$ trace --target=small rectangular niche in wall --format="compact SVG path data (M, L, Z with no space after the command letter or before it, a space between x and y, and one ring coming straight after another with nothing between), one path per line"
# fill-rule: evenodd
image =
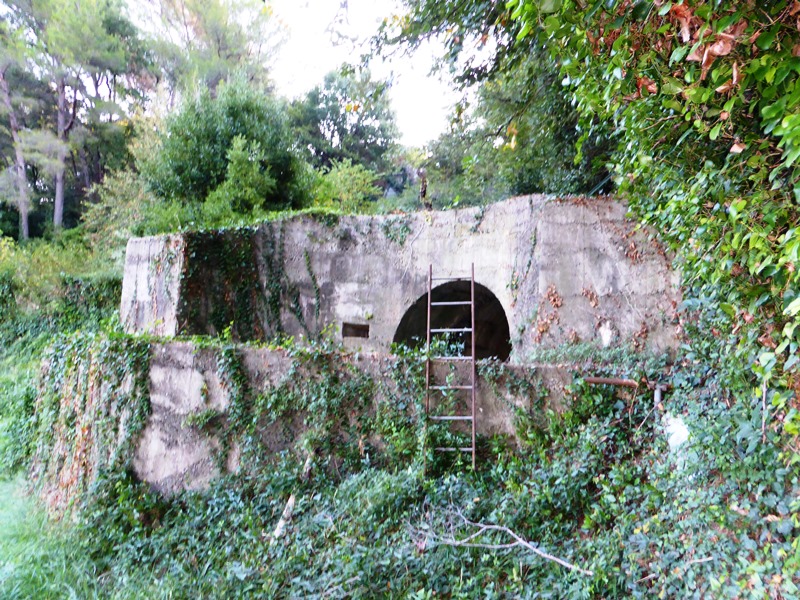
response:
M362 338L369 338L369 324L357 324L344 322L342 325L342 337L345 338L349 337Z

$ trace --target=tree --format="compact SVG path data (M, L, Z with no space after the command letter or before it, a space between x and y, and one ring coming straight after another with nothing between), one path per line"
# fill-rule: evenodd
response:
M161 148L140 165L142 172L155 194L165 200L189 204L201 204L226 180L226 175L246 172L250 182L256 174L251 170L255 167L265 183L254 186L260 196L257 203L251 198L241 208L279 208L299 205L304 199L301 163L291 149L292 144L283 107L253 88L242 78L235 78L227 84L221 84L214 98L206 88L185 101L176 114L167 119L161 138ZM231 164L234 157L238 159L236 165Z
M330 169L324 171L314 192L314 198L316 206L335 208L347 213L370 212L374 202L381 196L381 190L375 183L377 178L375 173L369 170L362 165L354 165L348 158L341 161L335 161Z
M434 39L443 44L446 50L440 67L447 66L455 76L456 82L463 86L469 86L493 77L498 72L506 70L527 53L525 49L515 44L515 40L523 25L512 19L504 3L493 0L404 0L405 13L384 19L379 31L373 40L374 54L388 54L398 48L414 51L427 41Z
M339 71L327 74L322 85L314 88L304 98L293 103L289 112L293 129L298 137L298 146L309 162L319 169L330 169L334 163L349 160L376 172L382 172L388 166L387 153L395 143L397 131L389 101L387 83L372 80L368 70L364 69L357 72L346 66Z
M0 58L0 96L9 124L9 130L12 140L14 154L13 171L17 197L16 204L19 215L19 237L25 241L30 237L29 221L30 200L27 177L27 167L22 145L21 131L22 127L18 115L18 110L13 101L9 78L15 69L18 69L23 60L24 52L24 43L4 26L1 30L3 43Z
M606 175L601 162L595 159L607 151L602 137L584 145L584 151L577 165L574 159L580 134L576 126L578 117L561 85L561 77L548 55L534 47L527 58L512 68L498 70L493 77L479 84L473 106L458 105L449 130L429 146L431 155L427 163L431 177L433 196L446 205L457 199L461 203L473 204L520 194L543 193L595 193L602 189Z
M261 0L240 0L233 2L222 0L154 0L153 9L158 13L153 20L162 23L155 49L162 69L173 88L190 93L196 87L204 87L214 92L219 84L237 74L244 77L251 85L264 90L269 89L268 62L282 38L268 5Z
M585 193L600 190L605 176L602 157L607 149L601 122L592 124L591 130L578 131L578 116L562 85L558 65L541 45L516 42L517 37L525 26L512 18L504 3L482 0L435 2L431 0L405 0L406 13L386 20L374 42L377 50L387 54L398 47L414 51L425 41L434 39L444 44L446 51L440 67L447 67L461 86L472 91L456 109L451 130L431 147L433 155L429 162L436 195L443 189L454 199L472 201L522 193ZM576 143L584 136L587 141L576 165ZM440 178L447 173L454 177L450 182ZM444 171L439 168L444 162L450 164Z
M47 81L54 91L54 129L57 142L52 145L56 160L53 223L57 229L63 227L67 161L70 150L70 135L86 119L86 133L99 123L112 124L125 114L119 103L129 103L137 98L133 87L144 64L144 47L139 43L136 29L123 15L120 0L87 0L77 3L60 0L16 0L8 3L8 21L12 34L27 44L27 58L23 68ZM88 160L79 152L83 162L84 188L90 185ZM84 141L90 137L84 132Z

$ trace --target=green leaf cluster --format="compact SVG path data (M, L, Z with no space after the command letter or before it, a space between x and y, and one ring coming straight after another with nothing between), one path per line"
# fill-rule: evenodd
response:
M315 206L335 209L345 214L352 213L367 213L372 212L376 200L381 197L382 190L375 184L378 175L362 165L353 163L349 158L341 161L334 160L331 167L323 171L313 192Z
M794 397L798 379L797 299L800 289L797 271L797 203L800 198L800 138L795 122L800 103L800 72L796 55L800 42L794 3L783 1L762 4L731 2L638 2L542 3L529 0L511 0L512 16L525 25L519 36L521 43L547 46L558 61L585 125L599 120L613 124L615 149L611 160L620 193L629 199L633 211L656 229L677 253L684 280L687 315L683 323L698 357L722 362L736 396L749 397L751 383L757 381L751 401L767 405L767 427L796 431Z
M319 170L334 169L336 164L352 163L380 174L390 168L389 153L395 146L398 133L394 115L389 102L389 86L387 82L373 79L367 68L358 69L344 64L339 70L326 74L322 84L311 89L304 97L293 102L288 108L288 114L298 150L307 161Z
M302 165L294 153L284 112L276 101L260 93L239 78L218 87L216 96L205 90L188 99L177 112L166 121L158 150L141 165L143 175L155 194L163 200L198 205L209 202L208 211L215 215L223 213L227 205L234 210L291 208L301 205L305 194Z

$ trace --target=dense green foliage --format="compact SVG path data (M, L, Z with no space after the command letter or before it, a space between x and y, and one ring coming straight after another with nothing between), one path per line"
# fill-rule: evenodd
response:
M388 167L387 153L394 145L398 133L389 101L387 83L373 80L368 70L355 71L352 67L344 66L340 71L328 73L321 85L313 88L302 98L292 103L289 110L292 126L297 135L297 147L312 165L320 169L331 168L337 163L349 161L379 173Z
M514 2L514 15L533 44L546 43L560 62L585 122L612 120L616 133L615 170L621 191L630 199L632 209L653 225L679 254L687 288L687 304L703 322L692 345L704 358L730 362L731 386L737 395L746 393L749 382L740 368L750 365L758 381L753 401L761 404L767 426L785 430L789 444L798 432L795 394L798 362L797 315L800 311L796 270L798 244L796 232L797 141L795 123L798 99L796 7L790 1L759 5L734 2L638 3L633 11L627 3Z
M280 36L280 26L273 17L270 5L258 0L239 0L232 2L221 0L159 0L136 8L145 12L145 18L150 20L148 29L157 31L153 39L149 40L157 64L171 86L182 92L204 89L215 90L219 84L236 75L242 75L262 92L270 86L269 64Z
M583 156L576 162L575 144L581 137L577 114L562 86L558 63L540 46L515 42L520 27L502 3L480 0L465 2L446 2L423 0L404 1L404 13L385 20L373 43L378 51L388 54L400 48L416 50L426 41L433 40L444 45L445 53L439 68L448 70L465 90L464 99L454 108L449 131L430 143L426 159L419 164L427 170L430 196L435 206L442 208L454 205L479 204L521 194L538 193L596 193L612 189L606 178L604 161L607 156L606 138L601 134L585 145Z
M480 85L474 106L459 111L449 131L430 144L430 157L424 162L430 181L430 195L437 206L444 207L455 201L461 204L479 204L515 195L537 193L597 193L611 189L602 161L605 156L605 139L601 137L586 145L582 159L576 165L575 146L581 136L577 128L577 115L563 91L557 70L545 53L533 49L529 56L521 57Z
M709 374L685 367L671 379L677 390L665 408L683 413L696 435L681 453L668 452L647 394L622 395L576 386L570 411L541 419L523 447L512 451L500 440L483 440L478 472L455 472L429 455L427 475L422 472L418 429L402 394L393 399L382 416L361 411L361 432L377 426L387 446L360 445L341 437L343 408L369 396L370 380L328 347L298 352L298 376L260 395L237 383L236 354L223 347L219 367L235 397L230 434L244 435L248 469L216 481L206 493L187 493L166 501L123 473L100 478L78 513L78 525L66 531L54 531L41 559L15 565L0 575L6 589L29 590L57 561L77 566L53 575L66 586L77 585L75 570L104 574L101 580L81 583L100 597L140 598L157 596L250 597L292 597L327 594L335 597L432 596L471 598L477 595L568 598L679 597L796 597L800 556L795 537L798 484L782 466L764 471L763 464L778 464L780 448L771 439L763 445L750 408L740 404L732 410L716 400L714 378L698 389L697 384ZM269 458L260 450L255 425L261 415L271 420L288 411L308 411L307 434L298 439L296 449L317 450L317 465L309 482L300 481L302 458L289 452ZM420 362L412 355L395 366L395 378L413 394L419 394ZM508 531L591 574L570 570L520 547L502 546L514 541ZM285 535L275 542L272 535L290 493L297 496L293 519ZM509 529L482 531L473 523ZM305 367L313 367L319 375L307 378Z
M75 539L68 524L58 524L52 521L26 493L23 479L0 481L0 558L0 596L11 599L24 598L61 598L68 596L83 598L95 598L101 595L94 565L89 557L76 551Z
M260 208L287 208L298 205L303 196L298 182L302 167L291 150L291 141L283 112L277 104L239 79L221 86L213 98L207 90L188 100L177 113L167 120L157 153L142 165L145 177L155 193L166 200L174 200L184 203L201 203L207 200L216 204L228 203L228 210Z
M372 212L375 201L381 196L382 191L375 183L377 176L374 172L359 164L353 164L351 160L346 159L340 162L335 161L329 169L324 170L314 191L315 205L322 207L335 209L347 214Z
M0 477L28 468L37 442L37 423L34 413L38 394L37 381L47 349L59 333L81 328L81 336L86 337L89 331L100 329L106 324L115 322L120 288L120 279L100 275L68 276L60 275L58 285L51 287L49 281L44 289L37 289L37 283L26 282L15 285L8 304L14 309L0 312L0 427ZM19 297L30 298L27 294L35 293L37 298L46 292L52 297L34 312ZM64 354L63 359L76 358ZM0 287L5 283L0 276ZM0 260L0 274L3 265Z

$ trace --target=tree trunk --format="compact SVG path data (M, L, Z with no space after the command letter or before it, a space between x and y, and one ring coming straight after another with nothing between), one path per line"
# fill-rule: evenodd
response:
M55 182L55 191L53 225L56 230L61 229L63 225L64 199L65 164L66 156L67 109L66 94L66 85L64 75L60 75L57 81L57 137L60 142L57 152L58 163Z
M20 239L25 240L29 239L29 199L25 160L22 149L21 140L19 134L19 123L12 104L8 84L5 77L6 73L4 69L0 73L0 92L9 115L10 128L15 152L15 170L18 193L17 205L18 205L20 231L19 235Z
M88 200L92 184L92 181L87 153L84 147L81 147L78 151L78 155L82 179L83 179L83 190L86 197Z

